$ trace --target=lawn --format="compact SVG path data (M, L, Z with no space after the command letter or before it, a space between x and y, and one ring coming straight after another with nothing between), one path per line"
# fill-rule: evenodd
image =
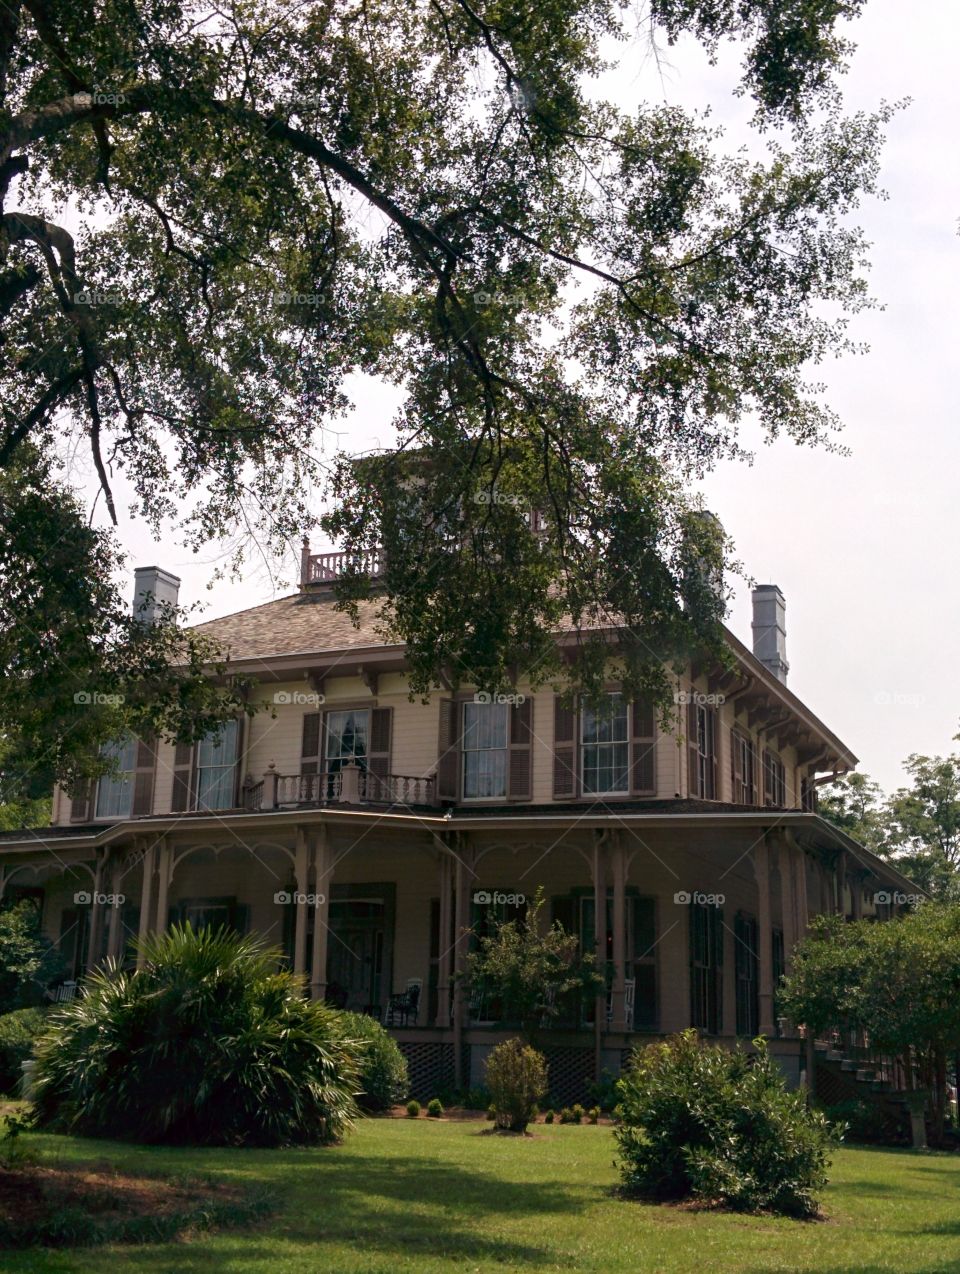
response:
M652 1271L848 1271L901 1271L919 1274L960 1270L960 1156L850 1148L838 1152L825 1205L830 1220L820 1223L708 1213L640 1204L614 1198L613 1139L608 1127L537 1126L536 1137L522 1140L485 1135L487 1124L369 1119L343 1146L331 1149L274 1151L211 1151L152 1149L41 1135L28 1139L49 1155L73 1161L108 1161L132 1171L215 1174L239 1183L267 1184L283 1202L274 1218L250 1230L206 1234L176 1245L4 1254L4 1272L82 1271L139 1274L175 1272L293 1274L415 1271L419 1274L494 1270Z

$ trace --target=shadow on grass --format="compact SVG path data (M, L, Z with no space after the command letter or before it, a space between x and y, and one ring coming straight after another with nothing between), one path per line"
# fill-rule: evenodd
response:
M242 1257L209 1246L202 1235L189 1245L192 1260L214 1270L251 1269L259 1262L273 1266L283 1259L283 1245L345 1244L357 1253L427 1258L442 1256L452 1262L498 1262L508 1267L556 1265L556 1252L533 1241L545 1214L559 1212L572 1219L595 1201L582 1186L505 1180L449 1162L436 1162L417 1156L393 1156L355 1151L349 1155L277 1151L264 1156L252 1173L280 1200L280 1209L262 1225L246 1232ZM137 1248L138 1269L169 1269L170 1248ZM504 1221L525 1224L531 1240L513 1240L502 1235ZM218 1155L219 1163L207 1162L203 1169L217 1175L230 1166ZM257 1242L264 1230L269 1234L269 1243ZM328 1263L318 1255L318 1269Z

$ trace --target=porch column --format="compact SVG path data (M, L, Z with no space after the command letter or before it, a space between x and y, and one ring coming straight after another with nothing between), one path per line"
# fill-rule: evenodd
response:
M467 846L466 835L459 834L456 841L455 897L454 988L454 1065L457 1084L469 1083L469 1076L465 1075L464 1061L467 1056L464 1035L467 1024L467 1012L462 975L465 970L467 950L466 932L469 928L469 878L472 874L472 855ZM471 863L467 862L467 855L471 855Z
M453 904L453 873L447 847L438 838L439 900L437 987L438 988L436 1026L448 1030L450 1026L451 1002L450 978L452 952L450 942L450 932Z
M115 900L109 909L107 956L115 960L119 959L122 946L121 919L121 907ZM115 899L119 894L123 876L122 864L119 858L115 858L112 867L110 879L110 892Z
M86 972L91 972L96 965L99 952L102 915L102 904L97 899L103 895L105 854L105 850L98 853L93 880L86 964Z
M797 921L794 883L793 849L781 835L778 839L778 859L781 893L781 920L783 932L785 972L792 971L792 955L797 939Z
M155 931L159 934L165 933L168 927L168 891L172 879L173 863L173 853L171 843L165 838L160 841L158 849L158 874L157 907Z
M797 942L806 935L809 922L809 904L808 899L806 854L802 847L797 846L795 857L797 876L798 926L797 935Z
M627 1030L625 1003L626 952L625 948L626 926L626 850L621 833L616 829L611 832L613 869L613 959L612 1014L611 1027L613 1031L621 1032Z
M145 850L143 859L139 925L138 936L139 943L143 943L148 935L154 928L151 915L151 905L153 901L153 878L156 867L157 852L155 843L151 843ZM142 967L143 957L138 948L136 962L138 968Z
M602 1036L606 1029L605 947L606 943L606 899L605 860L603 842L605 838L603 833L595 833L592 854L592 875L594 895L594 934L596 969L604 979L595 998L595 1025L594 1038L595 1060L595 1077L598 1083L602 1072Z
M327 963L329 928L329 913L330 893L334 864L332 847L329 842L328 829L324 823L318 827L315 845L315 886L318 896L324 900L318 903L314 911L314 940L313 944L310 994L313 999L321 1000L325 998L327 986Z
M295 906L294 951L293 969L295 974L300 975L306 973L307 919L307 907L309 850L306 832L302 827L298 827L296 833L294 872L298 897Z
M773 977L773 957L769 860L769 848L765 837L757 843L754 852L754 861L758 898L757 918L758 928L759 989L758 993L759 1009L759 1033L771 1039L775 1034L773 1003L774 996Z
M852 913L854 921L862 919L862 904L863 880L861 875L857 870L849 875L851 894Z

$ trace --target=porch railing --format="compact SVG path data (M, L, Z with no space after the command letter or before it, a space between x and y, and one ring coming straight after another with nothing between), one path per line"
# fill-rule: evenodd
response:
M308 549L304 552L301 565L301 585L332 583L345 574L357 573L376 578L383 574L385 565L383 553L379 548L353 553L344 551L311 554Z
M435 799L435 780L434 776L379 775L348 764L339 771L314 774L282 774L271 768L258 783L248 779L243 788L244 808L252 812L263 810L325 805L340 803L388 806L432 806Z

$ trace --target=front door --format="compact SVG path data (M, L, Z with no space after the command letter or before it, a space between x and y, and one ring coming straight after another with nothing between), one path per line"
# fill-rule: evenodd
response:
M327 993L330 1000L354 1011L368 1011L372 1008L382 1009L384 1003L383 984L383 962L385 927L385 905L382 899L341 898L331 900L329 911L330 932L328 946L327 979Z

